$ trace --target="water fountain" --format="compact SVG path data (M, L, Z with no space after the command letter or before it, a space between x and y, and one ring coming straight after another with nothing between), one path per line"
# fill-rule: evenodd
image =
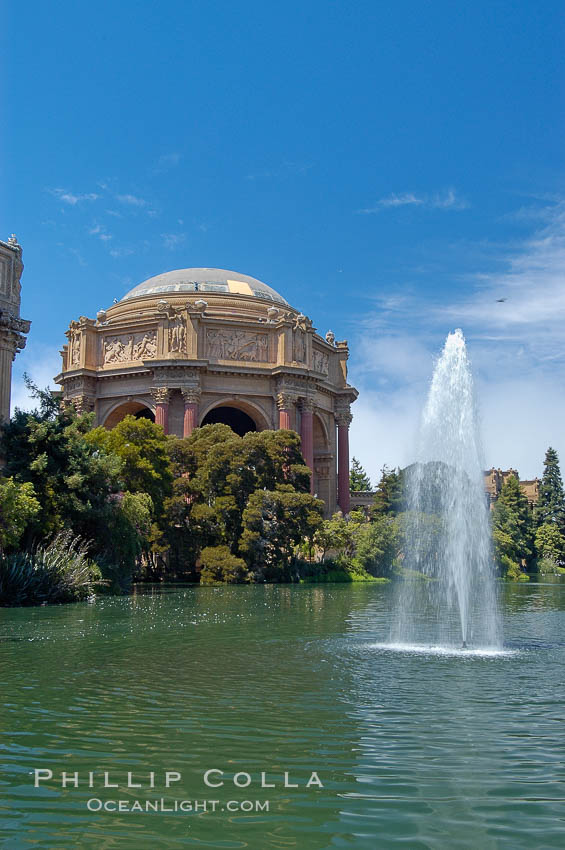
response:
M405 471L406 510L403 516L405 537L404 576L398 587L396 614L391 634L391 646L420 648L431 647L450 651L481 652L496 650L502 648L502 636L492 556L492 549L487 499L484 490L482 457L471 373L463 331L457 330L449 334L435 369L423 415L417 447L416 462Z

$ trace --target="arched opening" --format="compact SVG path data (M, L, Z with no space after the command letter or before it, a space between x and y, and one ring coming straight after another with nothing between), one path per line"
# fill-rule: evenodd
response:
M111 411L104 422L104 427L109 430L113 428L123 419L128 415L132 415L136 418L145 418L155 422L155 417L153 411L145 405L139 402L125 402L119 405Z
M257 426L253 419L243 410L229 406L220 406L212 409L205 416L202 422L202 426L212 424L227 424L238 436L243 436L247 433L253 431L257 431Z
M148 419L153 422L155 422L155 414L150 409L146 408L142 408L133 414L136 419L141 419L143 418Z

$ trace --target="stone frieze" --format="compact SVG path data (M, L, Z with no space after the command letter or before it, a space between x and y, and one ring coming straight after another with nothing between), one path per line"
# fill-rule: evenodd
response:
M103 340L103 364L150 359L155 359L157 352L157 335L155 329L153 331L107 336Z

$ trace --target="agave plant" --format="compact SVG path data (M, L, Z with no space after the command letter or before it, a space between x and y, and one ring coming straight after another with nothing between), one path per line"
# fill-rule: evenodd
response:
M49 544L37 544L28 552L0 556L0 605L5 606L36 605L44 602L53 603L76 601L88 598L102 581L100 572L96 564L88 558L88 544L80 538L67 531L62 531Z

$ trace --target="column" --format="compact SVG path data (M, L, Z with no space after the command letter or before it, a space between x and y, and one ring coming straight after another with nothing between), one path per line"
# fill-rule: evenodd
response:
M277 406L279 410L279 429L292 429L292 420L293 406L296 398L291 394L286 392L279 392L277 395Z
M5 313L0 308L0 421L10 419L10 405L12 370L12 364L17 352L25 347L26 341L24 334L29 331L30 322Z
M349 427L352 420L352 415L347 411L341 411L336 413L336 417L338 436L338 503L341 510L344 515L348 514L350 509L349 463Z
M156 424L162 425L166 435L168 431L169 393L169 389L165 387L158 387L156 388L151 388L151 394L156 404L155 411L155 420Z
M307 398L303 398L301 402L301 445L303 457L311 471L310 486L310 493L314 494L314 464L313 441L313 415L314 403L312 399Z
M199 404L201 392L196 388L187 388L181 390L184 400L183 438L190 437L195 427L198 427L199 409Z
M10 415L11 379L12 367L12 363L14 355L14 349L12 345L5 345L3 340L0 336L0 421L9 419Z

